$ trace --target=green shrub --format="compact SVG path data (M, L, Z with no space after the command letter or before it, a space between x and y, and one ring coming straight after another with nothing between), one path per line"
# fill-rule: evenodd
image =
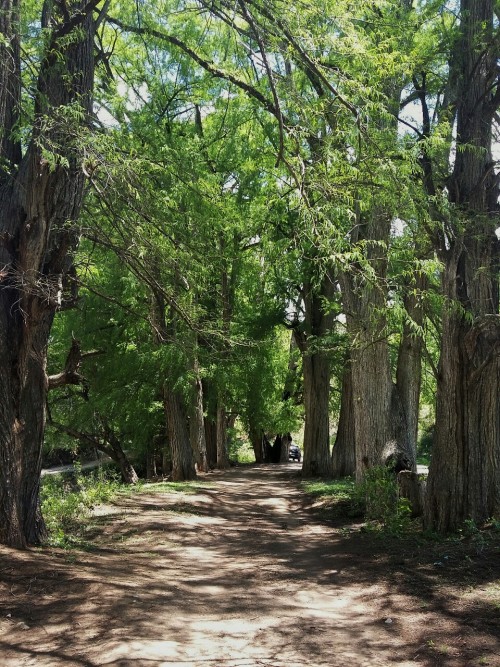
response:
M355 493L360 503L364 505L366 519L374 524L378 524L392 534L400 534L409 528L411 521L411 505L408 499L399 497L396 475L389 467L379 466L367 470L362 483L357 485Z
M417 444L417 461L421 464L425 465L429 465L432 452L435 425L433 424L425 429Z
M106 472L102 467L95 472L84 475L80 467L75 466L75 471L69 475L47 475L42 479L41 494L42 511L49 534L49 544L56 546L68 546L82 536L87 522L95 505L111 500L118 491L120 485L114 473Z
M253 448L249 441L241 439L237 439L230 444L229 451L229 458L234 461L238 463L255 463L255 456Z

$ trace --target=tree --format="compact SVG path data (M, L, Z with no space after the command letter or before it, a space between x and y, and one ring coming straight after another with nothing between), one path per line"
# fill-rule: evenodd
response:
M46 363L48 341L54 315L64 298L65 280L71 268L73 254L79 239L77 224L83 196L84 174L82 168L83 136L90 123L94 69L93 48L94 29L93 12L99 0L79 0L68 3L45 3L39 19L42 31L38 34L40 53L34 90L33 111L29 126L24 126L22 88L20 0L2 0L0 7L0 176L0 377L0 542L16 547L42 542L46 532L39 504L39 486L47 388Z
M452 50L449 77L455 77L456 95L454 102L457 132L454 165L446 186L450 205L446 216L441 215L432 236L442 262L443 324L436 407L436 424L433 454L428 482L426 520L427 525L442 532L454 530L467 518L480 523L500 510L500 389L499 240L494 230L498 225L498 177L492 157L492 127L500 101L497 60L499 33L494 26L497 4L491 0L461 0L459 33Z

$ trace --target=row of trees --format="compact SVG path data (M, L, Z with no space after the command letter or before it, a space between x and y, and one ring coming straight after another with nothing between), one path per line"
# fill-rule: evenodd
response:
M190 479L212 459L220 467L227 465L227 430L239 415L261 461L263 433L292 431L304 411L304 475L363 475L369 467L390 463L395 470L415 469L423 363L433 370L436 390L436 424L425 516L428 526L448 532L467 519L482 521L498 512L500 497L500 360L498 183L492 151L500 93L497 83L498 9L493 0L381 0L353 3L327 0L291 7L280 0L161 1L153 7L105 2L26 2L0 1L0 225L0 408L0 541L17 547L46 537L38 496L48 394L50 434L96 444L121 457L122 446L142 448L151 473L157 464L156 451L168 452L174 479ZM333 455L330 444L331 414L339 415Z

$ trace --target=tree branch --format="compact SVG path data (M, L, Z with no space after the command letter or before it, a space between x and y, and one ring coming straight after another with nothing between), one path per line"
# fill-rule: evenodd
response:
M71 384L74 385L82 385L84 389L83 395L87 397L88 387L88 381L79 372L81 363L83 359L98 355L104 352L97 350L82 353L80 343L77 339L72 338L72 343L62 372L47 377L48 386L48 390L50 390Z
M154 29L143 27L130 26L115 18L108 16L108 22L127 32L143 36L146 35L175 46L192 58L195 62L213 76L230 82L259 102L263 108L273 115L280 122L280 110L267 98L254 87L231 74L220 69L211 61L205 59L185 43L181 40L173 36Z

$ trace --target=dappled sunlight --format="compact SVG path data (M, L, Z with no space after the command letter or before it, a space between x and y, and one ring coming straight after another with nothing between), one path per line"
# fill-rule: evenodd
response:
M230 470L210 476L215 486L193 494L170 493L140 494L120 499L112 514L95 516L100 524L88 552L39 551L32 553L3 552L8 566L3 567L4 596L0 617L2 667L96 665L132 666L289 667L416 665L422 639L412 636L411 614L424 622L433 618L425 608L413 609L397 578L389 583L381 576L391 559L376 553L367 566L365 550L357 558L354 548L365 549L360 534L356 543L345 538L336 526L320 520L303 508L303 497L294 476L296 470L284 465ZM446 606L454 601L442 600L441 613L456 625L457 635L464 632L459 616ZM21 560L28 566L26 579L9 578L9 565ZM440 631L433 623L433 638ZM422 579L419 586L430 586Z

